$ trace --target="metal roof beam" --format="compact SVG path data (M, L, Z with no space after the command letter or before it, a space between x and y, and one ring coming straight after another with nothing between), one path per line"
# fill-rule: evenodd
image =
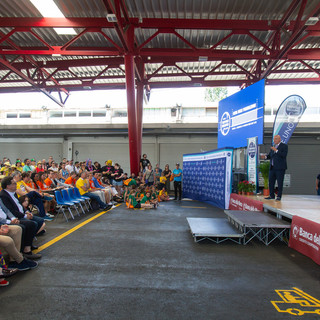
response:
M247 30L260 31L279 30L279 28L283 27L288 18L292 13L291 9L286 16L281 20L242 20L220 19L173 19L151 18L144 18L140 23L138 18L126 18L118 17L122 25L132 23L136 28L149 29L167 28L182 29L207 30ZM26 17L21 17L17 18L13 17L1 17L0 22L0 27L12 27L51 28L55 27L84 28L96 27L99 28L114 28L114 23L108 22L106 18L101 18L97 17L93 18L88 17L82 18L73 17L63 18L42 18L34 17L30 18ZM320 31L320 23L313 26L308 26L307 30ZM290 31L294 30L294 21L292 21L286 25L286 29ZM299 2L302 0L294 0L293 2Z
M33 81L33 80L29 78L24 74L15 68L8 62L1 58L0 59L0 63L4 65L9 69L27 82L33 86L36 90L41 92L48 96L49 98L62 107L64 107L64 105L63 103L59 101L47 91L44 89L38 86L38 84Z
M295 25L294 30L288 41L285 43L280 51L277 55L276 59L272 59L268 66L267 67L264 71L261 76L261 79L267 77L271 72L272 74L272 70L276 65L279 61L281 59L295 46L295 44L299 39L307 28L307 27L304 22L302 22L299 20L303 14L306 4L307 0L303 0L305 1L302 1L298 16ZM309 17L318 16L320 12L320 3L318 3L318 4L312 12L307 18L307 21ZM319 59L320 57L319 55L317 59ZM308 59L304 57L303 59Z

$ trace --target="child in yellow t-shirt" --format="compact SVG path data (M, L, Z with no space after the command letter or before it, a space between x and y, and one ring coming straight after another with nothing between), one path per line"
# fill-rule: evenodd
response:
M169 195L168 195L166 190L164 186L161 191L160 190L159 195L160 201L168 201L169 199Z
M167 179L164 174L164 172L162 172L161 175L160 179L159 177L160 187L162 189L164 187Z

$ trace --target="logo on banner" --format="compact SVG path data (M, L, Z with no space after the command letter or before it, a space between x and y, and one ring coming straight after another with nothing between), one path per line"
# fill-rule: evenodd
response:
M286 105L285 112L287 116L290 116L299 117L303 114L304 110L303 105L297 101L295 100L289 100L287 104Z
M224 112L221 118L220 123L220 130L222 134L222 135L226 136L229 132L231 127L231 118L229 112Z
M251 141L248 147L248 153L250 157L250 158L254 158L256 154L256 144L252 141Z
M292 233L292 236L296 239L297 239L299 234L299 230L298 226L294 225Z

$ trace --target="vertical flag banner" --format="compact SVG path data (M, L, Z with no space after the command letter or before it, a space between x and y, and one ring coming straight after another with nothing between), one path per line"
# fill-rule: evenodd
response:
M275 118L273 129L273 138L276 134L280 136L283 143L287 144L291 136L299 122L307 106L303 98L297 95L291 95L284 100L279 107L277 112Z
M258 190L258 173L257 169L258 165L258 138L256 137L252 137L247 139L247 177L248 181L254 183L256 187L256 190Z
M190 198L196 200L208 202L220 208L227 209L229 205L232 183L232 170L233 148L224 148L203 153L195 154L187 154L183 155L183 197Z

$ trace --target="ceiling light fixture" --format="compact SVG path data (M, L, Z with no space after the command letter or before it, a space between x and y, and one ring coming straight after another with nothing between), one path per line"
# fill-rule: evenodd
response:
M64 14L61 11L58 7L53 0L30 0L31 2L37 9L43 17L61 18L65 18ZM72 28L65 28L61 27L63 28L52 28L60 35L74 35L78 33Z
M311 17L306 21L305 25L314 25L318 23L319 19L318 17Z
M112 22L113 23L117 22L117 18L115 14L107 14L107 16L106 17L108 22Z
M198 61L200 62L204 62L208 61L208 57L206 56L199 56Z

